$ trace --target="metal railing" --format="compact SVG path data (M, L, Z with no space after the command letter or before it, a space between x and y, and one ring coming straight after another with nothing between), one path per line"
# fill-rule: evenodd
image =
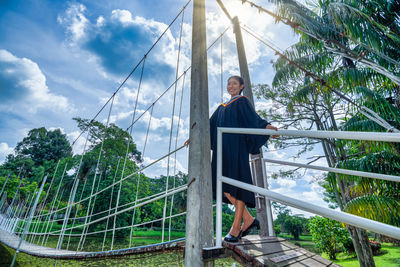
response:
M396 133L358 132L324 131L305 131L283 130L276 131L261 129L237 128L218 128L217 133L217 190L216 194L217 198L216 203L216 247L222 247L222 183L226 183L264 196L270 200L279 202L292 207L351 225L398 239L400 239L400 228L340 211L315 205L304 201L285 196L267 189L245 183L226 177L222 175L222 137L223 133L241 134L268 135L293 136L323 139L326 138L335 138L349 140L364 140L375 141L400 142L400 134ZM286 165L310 168L320 170L365 177L400 182L400 176L387 175L335 168L322 167L311 165L266 159L262 162L269 162Z

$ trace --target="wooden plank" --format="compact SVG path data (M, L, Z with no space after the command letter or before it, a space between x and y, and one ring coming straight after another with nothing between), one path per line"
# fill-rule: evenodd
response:
M58 250L54 248L45 247L23 241L21 245L20 251L27 254L39 257L42 257L58 259L73 259L109 257L121 256L126 255L137 254L161 251L167 250L171 250L182 249L184 245L183 239L178 241L173 241L150 245L132 248L122 249L109 251L89 252L80 252L64 250ZM0 242L11 248L16 249L18 245L20 239L17 235L8 233L8 232L0 229Z
M296 250L291 249L291 250L282 251L270 254L263 255L256 258L256 259L264 265L269 266L287 266L288 263L298 262L298 259L304 259L309 258L305 253L298 249ZM285 261L284 259L283 261L284 256L288 256ZM280 262L278 257L282 257L282 262L281 260ZM296 257L294 257L293 253L296 253ZM274 259L275 257L276 261L270 259Z
M303 267L307 266L318 267L324 267L328 266L324 264L311 258L308 258L301 261L289 265L292 267Z
M304 254L300 256L295 258L289 259L283 262L279 263L278 262L275 266L279 267L283 267L290 266L295 263L298 262L302 262L300 261L307 259L308 257L308 256L304 255Z
M266 241L270 240L275 241L286 241L285 239L278 237L271 236L263 237L262 237L258 235L249 235L247 236L242 238L241 240L242 242L251 241L251 242L259 240L262 241Z
M227 257L228 253L227 252L228 249L223 247L221 248L215 248L211 247L213 248L203 248L202 256L203 260L210 260L214 259L223 258Z
M267 243L255 244L243 246L237 246L237 249L239 249L246 253L256 257L258 256L275 253L290 250L292 250L292 248L286 246L280 242L276 243Z
M298 251L291 251L283 255L279 256L271 257L268 259L275 263L279 263L287 261L294 258L298 258L298 257L303 255L304 254Z
M295 245L281 238L271 237L249 236L236 243L223 242L224 247L233 251L233 257L243 265L246 266L272 266L276 267L293 266L338 266L330 261Z
M327 266L329 266L332 262L329 260L322 257L318 255L315 255L311 258L326 265Z

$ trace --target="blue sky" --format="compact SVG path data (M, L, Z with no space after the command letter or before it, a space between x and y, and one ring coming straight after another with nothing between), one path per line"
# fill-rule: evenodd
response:
M44 126L48 129L59 128L72 140L80 133L72 117L92 118L125 78L138 61L186 3L180 0L156 1L103 1L84 1L8 0L0 1L0 162L4 161L5 157L30 129ZM146 59L136 118L175 80L181 18L180 16ZM276 23L270 18L238 0L224 1L232 15L237 14L241 22L249 26L257 32L274 40L275 44L284 49L296 42L297 38L288 26ZM150 132L145 155L145 163L149 163L168 152L174 87L155 106L151 119ZM243 32L252 83L270 83L274 74L270 63L275 57L273 52ZM140 66L116 96L111 114L111 121L125 129L131 123L140 72ZM311 183L316 174L308 171L303 180L284 179L271 182L271 188L279 192L323 204L321 197L321 188ZM208 51L210 113L221 103L220 42ZM189 95L190 75L186 76L183 94L182 117L178 120L178 114L182 89L182 79L177 84L173 137L175 138L179 120L178 146L188 137L187 125L189 121ZM230 23L214 1L207 1L207 43L211 43ZM233 33L231 29L223 38L223 80L239 72ZM182 45L178 75L190 65L192 4L185 11L182 29ZM133 127L133 136L140 150L144 148L145 135L150 116L147 112ZM177 154L176 169L185 171L187 167L187 150ZM166 160L148 170L148 175L166 174ZM288 158L294 153L290 151L268 152L267 155L277 158ZM271 106L271 101L263 100L256 103L257 110ZM76 154L81 151L85 139L81 138L74 148ZM107 106L98 119L106 123L109 106ZM317 150L311 155L323 153ZM224 89L225 100L229 97ZM273 171L279 167L269 167ZM173 167L175 161L171 159Z

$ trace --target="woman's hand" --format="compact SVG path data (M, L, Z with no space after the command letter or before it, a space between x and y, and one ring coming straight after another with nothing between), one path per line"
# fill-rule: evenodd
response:
M266 126L266 129L274 130L277 131L278 129L278 128L269 124ZM275 138L279 136L280 135L273 135L270 137Z
M184 143L185 146L188 147L190 142L190 139L187 139Z

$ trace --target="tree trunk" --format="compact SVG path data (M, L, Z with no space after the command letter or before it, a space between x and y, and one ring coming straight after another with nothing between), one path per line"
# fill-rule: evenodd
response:
M355 251L359 262L361 267L366 267L375 266L374 262L371 248L369 243L368 236L365 240L363 233L357 234L361 230L353 226L348 226L347 229L349 232L352 239ZM345 156L343 147L338 147L335 154L335 149L330 143L323 140L322 143L323 148L327 162L330 167L335 167L337 162L338 158ZM336 187L334 187L335 195L341 211L344 211L344 206L347 202L345 196L345 190L348 185L341 180L336 173L336 180L339 187L340 193L338 191ZM319 130L326 130L318 115L314 109L314 116L318 131ZM331 109L329 109L329 113L332 125L333 130L338 130L336 122ZM336 155L340 153L340 156ZM365 234L367 233L363 230Z
M374 267L375 265L373 257L372 251L366 231L362 229L353 226L349 226L347 230L351 229L349 232L351 235L356 254L359 261L361 267ZM342 203L346 204L347 200L344 194L347 187L349 186L346 181L341 181L336 174L337 181L342 192ZM336 149L337 147L337 152L335 152L339 155L335 158L345 159L346 155L345 151L341 143L338 143ZM329 113L333 130L338 131L338 129L331 107L328 111ZM343 205L341 209L343 212Z
M365 267L375 267L374 258L373 260L373 255L369 240L367 233L364 229L356 228L358 237L359 237L360 242L363 256L364 256L364 264L366 265L361 265L360 263L360 266Z

